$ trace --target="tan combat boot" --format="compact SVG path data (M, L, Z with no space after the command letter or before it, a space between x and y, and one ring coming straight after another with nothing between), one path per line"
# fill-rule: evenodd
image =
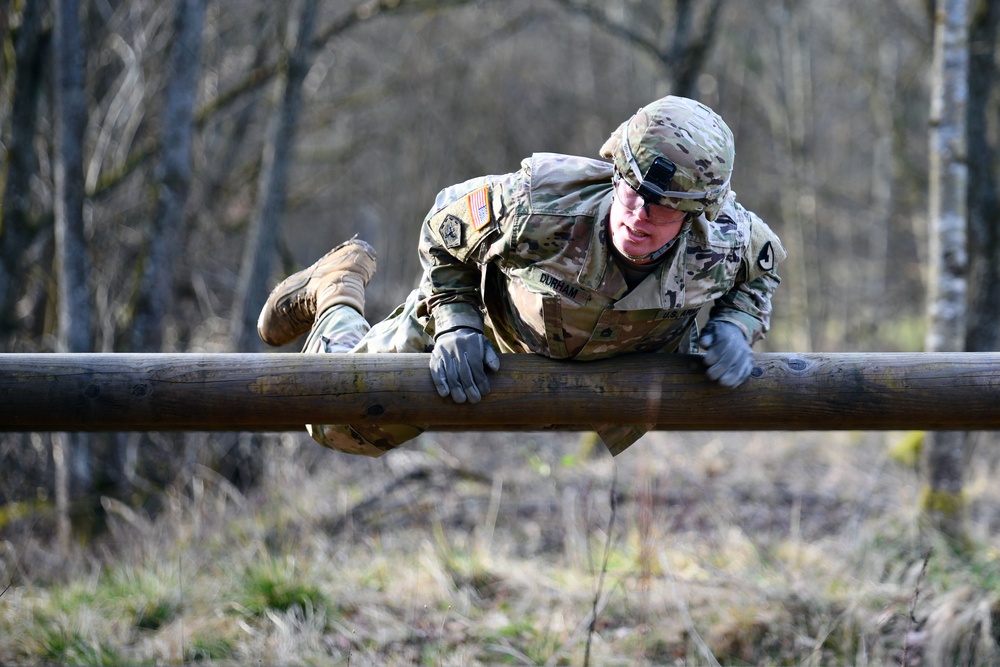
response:
M269 345L280 346L291 342L311 328L319 314L335 304L345 304L364 314L365 287L375 272L377 259L375 251L368 243L354 237L333 249L309 267L289 276L275 287L261 311L258 321L258 332L261 339Z

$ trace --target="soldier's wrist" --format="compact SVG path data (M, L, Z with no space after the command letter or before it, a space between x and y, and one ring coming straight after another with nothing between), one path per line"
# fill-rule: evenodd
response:
M733 313L719 316L712 316L708 322L725 323L736 327L741 333L746 341L752 345L756 338L754 329L750 327L757 322L748 316L746 317L754 321L752 322L744 321Z
M435 336L458 329L472 329L480 333L484 333L484 319L480 309L470 304L461 302L439 304L433 312Z

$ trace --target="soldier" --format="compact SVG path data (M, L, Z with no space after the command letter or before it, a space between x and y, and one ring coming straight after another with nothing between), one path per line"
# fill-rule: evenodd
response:
M558 359L594 360L632 352L695 352L701 345L709 377L727 388L742 384L752 369L751 348L769 329L772 296L780 281L775 268L786 255L778 238L760 218L738 204L730 186L735 154L733 134L718 114L694 100L669 95L646 106L621 125L600 149L605 160L541 153L524 160L518 172L476 178L442 190L423 222L419 247L423 273L420 284L389 317L371 328L364 318L364 288L376 270L376 255L371 246L355 237L276 286L259 316L258 333L269 345L284 345L309 331L303 352L431 352L430 373L440 396L475 403L489 392L488 371L498 371L500 352L531 352ZM376 457L420 433L415 426L369 425L308 425L311 436L326 447ZM636 440L651 426L593 426L615 455ZM711 308L700 336L696 319L703 308Z

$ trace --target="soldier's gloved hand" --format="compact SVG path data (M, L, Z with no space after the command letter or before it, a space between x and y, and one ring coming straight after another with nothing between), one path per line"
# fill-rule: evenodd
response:
M477 403L491 391L486 373L487 368L492 371L499 370L500 360L488 338L482 332L469 328L459 328L437 335L431 356L430 370L435 385L440 396L444 397L450 394L455 403L462 403L467 400L471 403Z
M742 331L735 325L728 322L710 320L706 325L699 339L700 346L706 350L704 362L708 368L706 373L710 379L715 380L724 387L736 387L746 380L753 368L751 349Z

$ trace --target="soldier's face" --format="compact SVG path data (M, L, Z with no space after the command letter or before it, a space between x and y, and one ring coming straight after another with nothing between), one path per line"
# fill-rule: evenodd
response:
M614 247L621 253L627 256L636 257L647 255L663 247L679 233L686 216L684 212L664 206L653 204L645 204L635 191L626 181L620 180L616 186L615 194L610 213L610 231Z

